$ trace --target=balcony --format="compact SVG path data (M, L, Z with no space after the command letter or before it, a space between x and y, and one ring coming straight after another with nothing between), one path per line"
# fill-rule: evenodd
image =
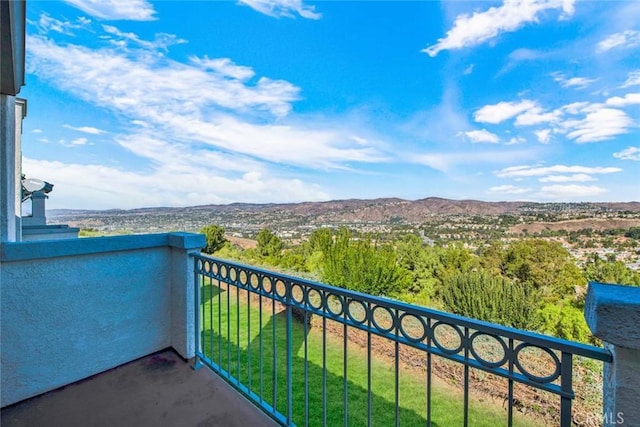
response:
M203 236L181 233L14 243L1 243L1 388L2 409L0 423L4 426L119 425L221 425L274 425L273 421L209 370L194 371L189 359L194 357L194 311L193 260L189 255L197 252L204 241Z
M631 426L637 418L638 378L638 326L639 288L592 284L586 308L590 326L607 344L605 349L570 342L380 298L201 255L203 236L184 233L2 244L1 265L2 425L75 425L78 419L89 425L136 425L151 422L158 425L217 425L271 425L430 425L436 426L476 425L614 425L624 418ZM584 387L600 378L584 378L586 370L604 364L604 407L585 413L583 401L594 393Z

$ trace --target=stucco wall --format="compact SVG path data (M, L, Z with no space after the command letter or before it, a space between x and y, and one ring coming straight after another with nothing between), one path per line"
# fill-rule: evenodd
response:
M85 378L172 345L172 329L186 330L189 321L187 313L181 314L182 324L176 324L176 309L184 310L187 287L193 287L193 279L184 268L188 263L188 251L171 246L168 235L147 235L106 238L3 244L0 271L1 402L4 406ZM176 264L182 269L174 272Z

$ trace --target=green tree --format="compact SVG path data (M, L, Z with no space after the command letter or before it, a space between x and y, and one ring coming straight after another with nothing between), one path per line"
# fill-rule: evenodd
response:
M538 331L562 338L586 343L592 340L592 336L584 318L583 307L570 299L565 299L552 303L543 304L537 313L542 322Z
M310 250L310 252L321 251L325 251L332 245L333 241L333 233L331 229L327 228L318 228L313 231L310 236L308 241Z
M333 243L333 231L328 228L320 228L314 230L311 234L308 241L305 244L305 248L304 252L305 258L305 266L308 272L320 273L325 254Z
M536 313L538 302L535 292L525 284L518 282L513 282L501 277L496 277L483 270L475 271L458 272L444 281L442 292L443 303L448 310L456 314L523 329L535 329L538 325Z
M200 233L204 234L206 238L206 246L204 249L205 253L213 254L215 252L220 250L228 240L224 237L225 231L223 227L216 225L212 224L204 227L200 230Z
M437 277L437 272L442 270L442 266L440 262L440 252L438 248L425 245L419 236L412 234L408 234L401 237L395 244L397 259L400 266L405 269L408 276L408 286L407 290L411 295L406 295L409 299L418 303L427 304L432 304L432 299L439 284L439 280ZM413 297L420 296L417 300Z
M447 247L439 249L440 267L436 274L442 282L460 272L470 271L476 269L478 266L478 259L473 256L462 244L458 243L454 244L449 244Z
M278 259L281 255L283 247L283 242L277 235L267 228L260 230L257 236L257 250L260 256L270 258L273 260Z
M631 238L636 240L640 240L640 227L630 227L624 234L625 237Z
M601 259L597 254L594 254L587 262L584 267L585 274L588 280L605 283L627 285L640 286L640 273L630 269L622 262L614 259L608 260Z
M247 262L245 251L243 251L240 247L229 242L226 242L221 249L217 251L216 256L220 258L233 260L243 262Z
M408 276L405 270L398 264L395 252L389 244L379 245L368 237L361 238L357 240L351 238L349 231L342 228L326 252L322 262L321 275L322 280L330 284L361 292L377 295L396 295L406 287Z
M542 298L548 301L557 301L567 295L574 295L578 287L586 286L586 280L581 271L575 264L569 253L560 243L539 239L527 239L513 242L505 252L502 265L503 274L510 279L526 284L537 290Z

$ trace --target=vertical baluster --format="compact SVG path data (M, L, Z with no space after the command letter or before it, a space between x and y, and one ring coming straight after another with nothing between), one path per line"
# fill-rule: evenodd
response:
M240 289L238 286L234 286L235 291L236 295L236 337L237 355L236 353L237 361L237 366L236 377L238 386L241 382L240 351L241 344L240 337L240 313L241 309L240 304ZM238 274L236 272L236 279L238 278Z
M204 294L203 296L205 282L203 277L196 273L196 303L195 312L197 316L196 323L196 351L199 352L204 353L204 346L206 333L205 322L205 317Z
M322 364L323 368L322 373L323 377L322 382L323 410L323 426L327 426L327 389L326 366L326 312L325 308L324 303L322 303L323 317L322 345Z
M227 302L227 311L226 315L227 319L227 332L226 336L227 346L227 378L230 379L231 377L231 330L230 326L231 322L230 303L230 288L229 284L225 282L226 286Z
M218 353L219 357L218 364L219 368L222 368L223 359L222 354L222 325L221 321L222 317L222 293L221 282L217 279L218 293L218 322L217 335L216 333L218 344Z
M290 281L284 283L285 288L286 304L286 340L287 352L286 356L287 370L286 374L287 386L287 421L290 426L293 422L293 409L292 396L293 392L292 387L292 315L292 295L291 297L292 289Z
M463 345L464 349L464 414L464 426L467 427L468 425L469 388L469 345L470 347L469 338L469 330L466 326L464 329L465 332Z
M561 390L563 394L561 397L561 409L560 413L561 419L560 427L570 427L572 423L572 400L571 396L573 392L572 387L572 353L562 352L561 357Z
M304 312L304 373L305 395L305 426L309 426L309 388L308 365L308 341L309 325L308 327L309 320L308 316L309 316L307 309L308 309L308 292L306 292L307 298L304 298L305 311ZM303 296L305 291L303 290Z
M395 342L394 349L394 353L395 385L395 426L399 427L400 423L399 414L399 378L400 374L399 369L399 339L398 335L399 331L399 321L398 324L394 326ZM394 310L395 315L395 319L399 319L399 314L398 309Z
M372 340L371 327L372 323L371 319L372 315L372 307L371 303L367 303L367 370L367 426L371 427L372 423L372 387L372 367L371 365L372 359L371 355L372 351L372 345L371 338Z
M344 320L343 329L343 400L344 422L344 427L348 426L348 363L347 358L348 354L347 343L347 336L348 332L347 321L347 312L348 302L346 296L343 300L343 307L344 311L343 316Z
M277 321L275 309L275 290L276 284L272 278L271 289L271 294L270 296L272 304L272 316L271 320L272 324L272 390L273 394L272 399L272 409L274 413L277 412L277 385L278 381L277 370L277 356L276 323Z
M213 362L215 360L214 355L214 321L213 312L214 298L213 291L214 293L213 279L209 276L207 282L210 290L209 297L209 312L207 320L208 320L209 328L208 332L209 338L209 356ZM205 322L203 319L203 328ZM203 314L204 312L204 303L203 306ZM204 285L204 277L202 277ZM204 347L203 350L204 353Z
M196 317L195 322L195 346L196 352L202 352L202 343L204 340L204 326L203 315L200 314L202 309L204 313L204 306L202 303L201 290L202 292L202 281L200 276L197 270L197 260L196 258L194 264L195 308L194 312ZM196 357L196 365L198 359Z
M248 370L248 389L251 394L252 391L252 359L251 344L252 340L251 331L251 290L251 275L247 271L247 285L248 285L246 293L247 293L247 338Z
M427 321L428 332L427 337L427 361L426 384L426 404L427 426L430 427L432 423L431 418L431 396L432 384L431 380L432 370L432 356L431 349L432 345L431 328L431 318L428 318Z
M259 384L260 398L261 404L264 400L263 381L263 321L263 285L263 281L264 277L260 275L259 279L259 287L260 291L259 296L259 334L258 332L259 340Z
M509 359L508 367L509 371L508 390L508 426L511 427L513 424L513 412L514 390L514 383L513 379L514 373L514 341L511 337L509 340Z

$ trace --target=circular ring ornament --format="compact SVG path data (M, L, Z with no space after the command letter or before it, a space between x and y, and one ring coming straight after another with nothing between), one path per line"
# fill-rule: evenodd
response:
M246 271L242 270L241 270L238 277L239 284L243 287L247 287L249 278L249 276Z
M375 306L371 312L371 320L373 325L377 329L382 333L387 333L392 331L396 327L397 321L396 317L389 308L382 306ZM384 311L389 318L390 322L390 326L387 328L381 326L376 319L376 312L379 310Z
M250 288L254 290L259 290L260 286L260 281L261 281L260 277L256 273L250 272L248 278L248 283Z
M332 315L336 317L339 317L343 315L345 310L345 300L343 296L341 295L337 295L331 294L327 297L326 301L327 311ZM331 299L335 300L339 303L339 307L340 307L339 311L334 311L330 302L329 299Z
M266 276L262 276L260 282L260 288L264 293L268 294L272 293L273 289L273 284L270 278Z
M521 343L514 349L514 363L523 375L533 381L541 383L548 383L553 381L560 376L561 363L556 354L546 348L531 344L525 343ZM550 375L544 376L540 376L533 374L523 367L519 360L520 352L528 348L532 348L541 350L551 358L555 366L555 370Z
M304 304L305 298L305 290L300 284L294 283L291 286L291 297L294 302L298 304Z
M498 336L491 334L485 333L480 331L476 331L471 335L470 340L470 351L474 358L481 364L488 367L492 368L496 368L503 365L507 361L508 357L508 351L507 346L503 340ZM493 341L498 343L501 347L502 351L502 358L497 361L488 360L484 358L476 351L475 346L475 340L479 337L484 337L482 336L490 338Z
M464 339L463 334L459 327L456 325L440 321L438 321L432 326L433 341L436 346L442 351L447 354L453 355L459 353L462 349L464 345ZM437 330L439 327L452 329L457 334L459 342L457 347L453 348L447 347L441 343L437 336Z
M275 295L283 299L286 298L287 294L287 285L283 280L279 279L278 279L275 284Z
M353 322L357 324L364 324L367 320L369 316L369 311L366 305L361 301L350 299L347 304L347 315L349 319ZM356 316L358 315L354 313L362 313L361 318Z
M312 308L318 310L323 310L324 300L325 296L321 292L316 289L310 289L305 295L306 303ZM317 304L314 304L314 301L317 301Z
M424 320L420 317L410 313L403 313L399 318L399 330L402 336L411 342L415 343L420 342L426 338L428 334L428 328ZM405 320L411 322L414 318L420 325L421 331L422 331L421 335L412 334L409 332L412 328L416 329L418 325L404 325Z

